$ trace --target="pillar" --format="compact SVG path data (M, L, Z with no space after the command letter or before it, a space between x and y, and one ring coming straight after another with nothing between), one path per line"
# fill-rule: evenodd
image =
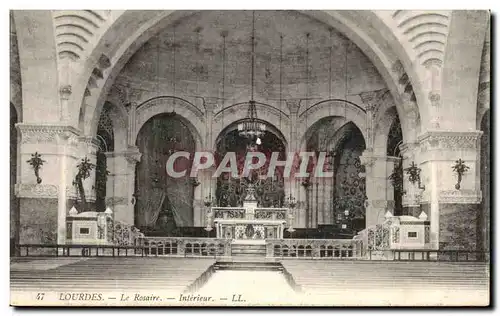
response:
M301 180L291 175L288 179L288 186L289 190L285 192L286 196L293 196L296 200L296 206L293 212L294 222L294 228L306 228L307 202L307 190L301 184ZM303 131L298 131L297 128L299 126L298 121L298 113L300 106L300 100L285 100L290 112L290 143L288 144L287 155L293 154L294 155L300 151L300 141L298 138L298 133L303 134ZM287 187L285 183L285 191Z
M422 209L427 215L430 220L431 240L431 246L435 249L457 249L476 250L481 242L480 204L481 200L480 179L480 137L482 132L478 131L468 132L455 132L434 131L425 133L419 137L422 174L427 193L422 195ZM464 174L459 188L455 187L458 180L457 174L452 168L458 159L462 159L469 168Z
M113 210L115 220L131 225L134 225L135 189L135 177L136 165L140 160L141 154L136 146L127 148L127 150L118 152L110 152L106 153L109 174L107 182L107 192L106 205Z
M19 148L20 156L19 176L16 185L16 195L19 199L20 223L20 230L19 243L24 244L30 243L37 244L64 244L66 240L66 215L72 205L70 199L74 197L73 187L72 183L77 170L71 167L77 164L79 150L78 131L71 126L41 125L18 123L16 127L20 136ZM38 183L31 165L27 162L36 151L44 162L39 171L40 183Z
M362 156L360 156L361 163L365 166L366 190L367 200L365 203L366 211L366 227L369 227L385 222L385 213L389 210L393 211L394 207L394 200L392 183L389 178L394 169L394 163L397 158L380 155L376 155L371 151L365 151Z

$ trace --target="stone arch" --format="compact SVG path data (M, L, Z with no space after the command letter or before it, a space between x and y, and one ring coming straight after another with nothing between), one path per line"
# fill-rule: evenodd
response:
M72 92L71 98L79 107L73 111L80 111L80 108L85 107L85 123L83 130L85 134L90 134L93 132L92 127L95 122L97 114L100 112L110 90L115 82L116 78L132 56L141 46L162 29L170 24L183 17L195 13L192 11L176 11L162 10L158 11L148 10L128 10L119 14L114 21L103 34L101 38L90 54L82 70L82 74L75 83L76 88ZM90 91L90 95L85 95L85 91L88 81L92 74L95 64L103 55L109 60L111 67L102 73L102 79L95 83L98 85Z
M201 135L205 135L205 121L203 112L191 103L180 98L169 96L163 96L150 99L137 106L136 121L136 127L132 138L134 145L141 127L151 118L162 113L169 113L174 112L180 116L193 135L196 145L196 149L201 149L204 145L204 139Z
M399 78L392 74L392 67L398 59L403 62L415 89L417 100L423 99L423 93L420 93L418 76L412 67L412 62L408 55L391 30L376 13L368 11L301 11L303 13L326 23L344 34L359 47L373 63L387 84L398 105L401 106L400 89L397 82ZM87 103L92 110L85 116L93 118L95 111L99 112L108 92L121 69L136 50L162 28L182 17L194 13L194 11L124 11L103 35L100 41L91 54L90 60L97 60L102 53L107 54L113 66L110 70L105 72L100 84L92 92L92 96L88 98ZM85 72L77 85L86 85L91 72L92 65L85 67ZM80 89L75 95L77 104L82 103L84 89ZM370 23L374 23L378 26L374 28ZM142 21L139 25L133 21ZM427 115L421 114L424 119Z
M414 65L414 58L407 52L412 50L405 49L405 43L402 43L395 34L396 29L391 28L384 20L380 13L370 10L353 10L323 11L319 11L302 11L303 13L314 17L330 25L337 30L346 35L348 39L358 46L361 50L370 60L377 69L379 73L384 80L396 104L399 113L412 112L416 112L425 119L429 116L425 107L419 107L418 104L426 104L427 96L423 89L422 84L426 79L419 73ZM394 68L398 63L402 64L405 72L413 89L417 102L407 105L410 107L405 110L404 105L404 92L405 88L400 83L400 76ZM406 124L406 117L402 116L402 125Z
M213 118L212 127L212 135L216 136L213 141L211 148L215 149L217 138L226 130L233 128L237 128L237 123L247 117L248 107L248 102L244 102L231 105L215 113ZM270 105L257 102L256 104L257 114L258 118L268 126L269 126L274 133L282 138L282 139L286 147L290 142L290 120L288 114Z
M22 121L27 123L38 122L42 116L44 123L60 123L61 118L60 111L60 105L56 47L54 40L54 32L52 20L52 12L48 10L14 10L13 16L16 32L21 80L21 97L18 101L14 101L14 105L18 108L21 104L18 102L22 99Z
M458 10L452 12L451 22L449 28L449 33L442 72L442 82L447 84L442 84L442 91L440 101L441 106L440 112L443 117L441 128L446 129L452 129L456 131L466 131L475 130L477 125L476 117L478 92L483 45L489 21L489 11L464 11Z
M327 148L336 152L340 149L340 147L345 139L346 139L356 126L351 122L345 122L342 126L335 131L327 146Z
M305 109L298 117L298 133L300 141L300 144L305 144L308 132L313 125L320 120L327 117L337 116L338 117L343 117L348 121L353 122L360 131L363 136L365 143L367 138L366 131L366 113L364 109L357 105L348 101L337 99L332 99L319 102Z

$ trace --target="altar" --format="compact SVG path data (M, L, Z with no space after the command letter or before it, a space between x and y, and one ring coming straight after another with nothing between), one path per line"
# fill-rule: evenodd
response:
M207 230L212 230L212 222L216 232L216 237L222 239L231 239L237 243L263 243L267 239L284 239L284 228L292 228L292 214L289 208L266 208L258 207L257 202L254 196L254 190L252 186L249 186L243 203L243 207L211 207L207 212Z

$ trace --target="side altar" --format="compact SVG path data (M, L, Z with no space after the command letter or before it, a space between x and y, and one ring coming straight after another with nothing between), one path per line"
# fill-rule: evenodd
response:
M212 207L207 210L207 226L205 230L210 231L215 228L216 232L216 238L225 239L230 239L235 242L258 243L263 243L267 239L284 239L284 229L288 228L289 231L293 231L293 216L290 208L266 208L258 207L258 202L254 195L255 191L252 185L248 185L247 192L242 207Z

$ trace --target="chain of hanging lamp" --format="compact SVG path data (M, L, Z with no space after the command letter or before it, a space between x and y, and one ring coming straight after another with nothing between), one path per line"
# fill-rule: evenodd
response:
M242 122L238 124L238 129L239 135L246 138L251 140L255 140L258 145L261 142L260 137L262 137L266 129L266 125L258 121L257 115L256 104L254 97L255 75L255 10L252 13L252 35L251 40L252 44L251 59L251 98L248 103L247 116Z

